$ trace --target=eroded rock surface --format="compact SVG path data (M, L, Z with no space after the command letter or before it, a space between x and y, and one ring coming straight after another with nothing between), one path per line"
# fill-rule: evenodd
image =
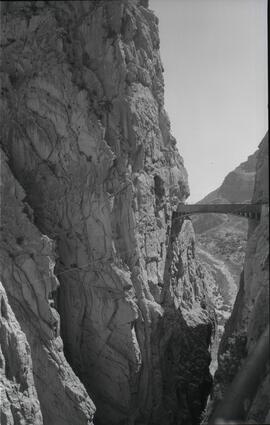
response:
M34 381L30 348L17 320L9 304L5 289L0 281L0 387L1 413L0 411L1 424L6 425L23 424L42 425L43 421Z
M1 299L1 349L4 357L2 361L4 381L9 380L18 391L18 401L13 402L9 395L9 386L3 389L4 399L10 400L10 409L13 416L14 424L43 424L38 401L34 399L38 396L44 421L44 423L58 425L63 424L91 424L95 409L85 389L68 364L63 353L63 346L60 334L59 315L53 306L53 299L58 283L54 273L54 255L53 243L46 235L42 235L31 221L32 210L25 201L25 192L12 175L5 161L5 155L1 151L1 239L0 254L1 280L7 294L8 300L4 294ZM6 414L6 401L3 405L3 422ZM18 404L22 397L22 407ZM16 382L12 382L14 376Z
M94 1L6 2L3 7L2 36L3 51L2 68L2 143L12 171L26 193L25 200L33 213L37 237L27 240L27 255L22 241L16 249L24 253L14 272L7 259L5 279L14 279L9 291L19 307L25 298L29 301L29 313L20 307L15 313L31 345L33 364L42 374L36 384L45 424L62 424L61 419L52 423L50 409L70 417L70 423L76 424L79 416L82 424L91 419L93 408L86 397L81 386L66 364L62 369L59 365L59 357L64 362L60 337L54 333L57 313L48 303L50 293L57 290L56 308L61 318L61 329L66 357L74 370L86 387L97 408L96 424L197 424L212 382L208 368L210 360L208 349L214 320L207 296L206 280L196 260L193 228L188 220L171 223L172 210L188 196L187 174L170 132L169 120L164 110L162 66L159 55L158 20L143 1L114 1ZM48 243L54 240L56 255L56 273L60 282L59 290L53 277L32 289L33 284L49 274ZM39 334L46 340L46 349L40 344L34 345ZM47 396L46 386L49 378L55 383ZM45 378L44 396L38 389ZM70 397L73 402L66 406L64 396ZM15 289L17 281L21 282L19 294ZM14 237L19 237L22 226L18 223L19 228ZM71 419L75 405L79 412ZM41 239L39 231L47 236Z
M243 273L240 282L240 287L232 314L226 325L219 352L219 364L215 380L214 398L218 399L222 397L246 358L252 351L258 342L260 337L267 328L269 321L269 203L263 209L260 223L254 223L251 219L249 225L249 236L247 244L247 250ZM262 380L253 400L246 400L246 415L245 420L249 423L264 423L270 408L270 399L269 368ZM268 133L261 143L259 148L253 202L269 202L268 161Z

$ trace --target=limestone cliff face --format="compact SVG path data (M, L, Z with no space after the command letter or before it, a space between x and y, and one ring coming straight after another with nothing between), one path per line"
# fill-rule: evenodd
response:
M269 208L264 207L259 225L250 221L246 256L243 273L241 278L239 290L231 317L226 325L219 352L219 365L215 380L215 395L218 399L224 392L249 354L256 345L260 337L265 330L269 322ZM269 372L262 380L254 399L249 401L246 406L246 420L252 423L269 423L264 421L270 408ZM259 148L253 202L269 202L268 171L268 133L261 143Z
M14 237L23 237L29 227L37 236L15 247L25 253L25 245L29 251L24 267L20 262L15 277L11 258L4 268L3 283L14 306L15 314L26 335L32 351L33 368L44 373L35 380L45 424L60 424L62 419L52 418L51 410L71 418L68 423L87 423L94 409L77 379L71 372L61 351L61 340L57 333L58 313L49 306L49 297L54 298L56 308L61 318L60 332L63 339L65 355L96 405L96 424L197 424L208 393L211 380L208 369L210 358L208 351L213 320L208 301L204 274L196 262L193 230L190 220L171 222L172 210L188 196L187 174L170 132L169 121L163 107L163 87L162 66L159 55L158 21L144 1L94 1L6 2L3 7L2 37L3 53L2 68L2 142L11 170L24 189L26 196L19 199L32 207L34 224L19 225ZM47 255L51 258L50 240L54 241L57 257L55 270L60 282L58 290L55 278L51 277L46 285L37 283L51 268ZM54 391L38 391L47 386L46 379L51 379ZM29 300L31 314L20 306L25 298ZM8 290L8 279L14 279L14 289ZM67 407L64 403L67 397L73 400ZM60 408L54 398L62 404Z
M53 273L54 265L53 242L46 236L41 234L30 220L32 212L28 204L24 202L26 194L12 175L5 161L5 155L1 151L1 242L0 253L1 279L5 290L1 286L1 323L0 332L1 354L1 419L4 424L30 424L37 425L45 423L60 424L91 424L95 409L85 389L68 364L63 353L63 345L59 332L59 315L53 306L53 295L59 283Z
M0 303L1 308L0 319L0 381L1 407L1 423L8 425L24 423L41 425L43 423L42 416L34 382L30 349L25 336L21 329L19 324L9 305L6 293L0 281Z

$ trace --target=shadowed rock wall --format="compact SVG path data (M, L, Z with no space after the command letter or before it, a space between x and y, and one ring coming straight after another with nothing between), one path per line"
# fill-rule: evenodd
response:
M251 353L269 322L269 207L264 207L260 222L256 223L250 220L246 255L244 267L240 282L240 286L232 314L225 327L225 332L220 345L218 362L219 366L215 377L214 396L215 400L221 399L223 395L247 357ZM245 420L249 423L264 423L270 408L270 400L269 370L262 379L261 383L253 400L246 400L246 415ZM259 146L254 192L252 202L269 202L268 162L268 133Z

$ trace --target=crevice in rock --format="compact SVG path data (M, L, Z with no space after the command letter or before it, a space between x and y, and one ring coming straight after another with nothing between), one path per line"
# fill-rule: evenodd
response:
M160 210L165 204L165 192L164 183L161 177L157 175L155 175L154 178L154 186L155 202L156 208L155 212L157 216Z

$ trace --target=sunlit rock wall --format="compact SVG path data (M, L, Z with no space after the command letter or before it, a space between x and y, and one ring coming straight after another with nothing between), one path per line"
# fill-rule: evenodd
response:
M43 423L40 407L35 387L33 375L32 364L29 346L17 320L9 305L6 293L0 281L0 376L1 424L11 425L23 423L39 425Z
M53 295L56 290L58 283L53 273L54 263L54 255L53 244L47 236L41 234L31 221L32 210L25 201L25 194L22 188L13 177L6 163L4 155L1 151L1 234L0 257L1 279L4 288L1 289L1 316L0 339L2 355L1 370L2 382L0 407L3 424L30 424L37 425L43 423L37 396L39 400L44 423L57 425L76 424L90 424L95 410L93 404L89 398L85 389L68 364L64 356L62 340L59 334L60 330L59 315L53 306ZM8 408L11 413L7 414Z
M26 193L24 201L32 207L35 226L55 243L56 273L61 284L58 291L53 279L47 289L39 289L42 308L35 311L36 321L21 312L18 320L33 322L39 333L44 332L51 346L61 346L60 339L46 323L52 323L57 312L48 307L49 292L57 292L53 295L61 320L61 332L66 357L97 406L96 424L117 424L136 423L173 425L197 423L209 391L211 380L208 369L210 358L208 351L213 325L213 316L209 305L203 272L196 262L193 230L190 221L172 223L171 216L179 201L184 201L188 194L187 174L170 131L170 126L163 104L163 70L159 55L158 20L147 7L147 1L105 1L7 2L3 4L2 41L4 48L2 63L2 143L12 171ZM45 378L50 376L51 358L39 347L34 350L33 367L41 363ZM72 408L54 405L44 397L41 406L45 423L60 423L51 421L50 408L70 416ZM83 424L88 406L83 394L73 399L75 405L79 398ZM42 262L48 261L39 235L39 241L34 249L36 255L43 255ZM32 270L41 259L28 259L22 279L27 279L28 267ZM50 393L58 393L59 380L51 384ZM36 300L29 299L29 308L36 309ZM32 271L35 281L39 279L39 273ZM33 292L26 281L27 292Z

